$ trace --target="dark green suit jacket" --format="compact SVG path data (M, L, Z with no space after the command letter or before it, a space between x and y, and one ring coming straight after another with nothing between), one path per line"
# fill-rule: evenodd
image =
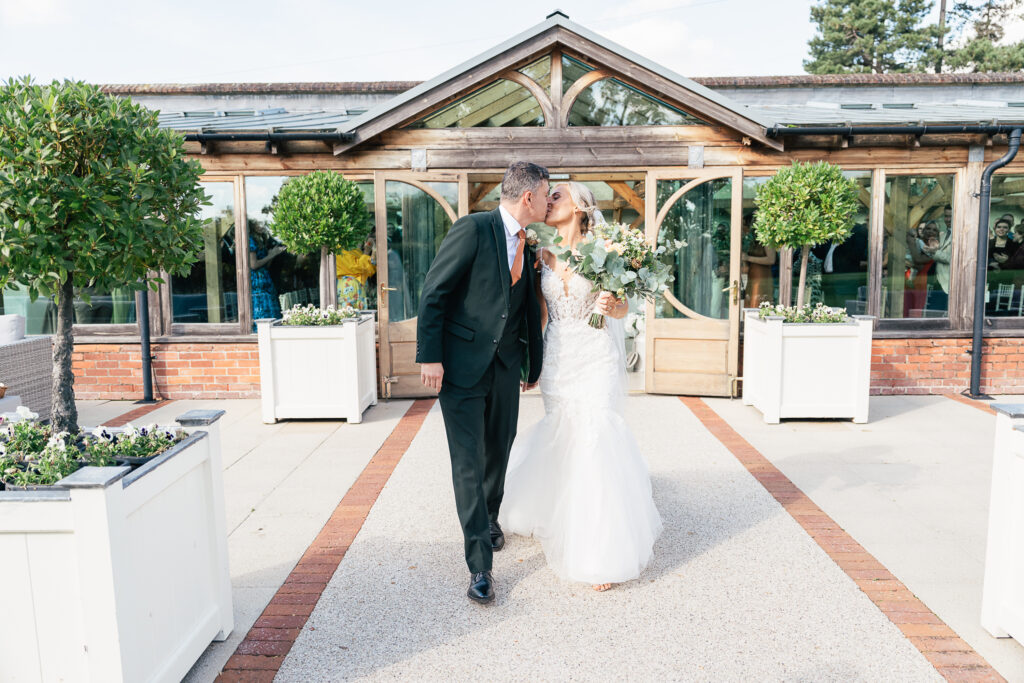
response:
M493 360L506 325L520 325L520 341L524 346L522 376L525 381L536 382L541 372L543 349L539 304L536 291L533 248L526 245L522 283L526 288L525 320L508 320L511 277L506 247L506 232L498 209L490 212L471 214L456 221L442 242L424 283L418 313L416 362L420 363L441 362L444 367L444 379L457 386L468 388L477 383Z

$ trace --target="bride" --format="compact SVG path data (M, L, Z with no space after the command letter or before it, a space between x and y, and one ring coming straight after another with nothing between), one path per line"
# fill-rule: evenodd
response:
M647 466L622 414L626 388L622 318L628 313L628 302L617 300L611 292L592 292L591 282L570 271L547 250L539 251L542 317L547 319L544 338L544 366L539 380L546 416L516 439L511 451L498 523L507 531L540 539L549 565L563 579L590 583L599 591L638 577L651 559L653 545L663 526L653 502ZM569 182L554 187L545 223L556 228L564 247L573 248L601 218L591 191L581 183ZM611 318L602 330L590 326L587 321L594 309Z

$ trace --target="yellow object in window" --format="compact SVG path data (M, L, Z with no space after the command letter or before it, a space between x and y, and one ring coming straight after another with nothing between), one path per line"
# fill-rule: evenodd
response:
M371 256L363 253L358 249L344 251L336 258L336 269L338 278L349 276L358 280L361 285L365 285L367 280L375 274L376 268L372 261Z

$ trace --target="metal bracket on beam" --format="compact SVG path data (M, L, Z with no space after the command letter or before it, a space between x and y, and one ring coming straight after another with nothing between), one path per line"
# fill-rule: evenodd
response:
M212 145L213 143L209 141L204 140L200 142L200 153L203 155L209 155L212 151Z
M266 152L275 155L280 155L280 143L272 140L268 140L266 144Z

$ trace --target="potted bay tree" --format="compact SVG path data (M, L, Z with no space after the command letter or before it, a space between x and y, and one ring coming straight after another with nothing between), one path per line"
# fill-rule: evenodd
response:
M818 244L845 241L851 234L858 201L856 183L845 177L839 167L825 162L794 163L757 188L754 230L759 243L778 249L800 250L800 274L796 305L766 303L744 312L744 372L743 402L762 411L765 422L778 423L781 418L850 418L859 423L867 421L873 319L868 316L848 316L845 310L804 303L807 267L811 248Z
M331 171L318 171L286 181L272 204L272 230L291 252L297 254L319 252L321 256L320 306L297 306L284 312L280 320L264 319L256 320L260 360L262 415L265 424L288 418L344 418L353 423L360 422L363 411L377 401L374 319L372 314L357 311L350 306L334 307L333 262L331 255L360 246L366 240L372 225L362 192L356 184Z

